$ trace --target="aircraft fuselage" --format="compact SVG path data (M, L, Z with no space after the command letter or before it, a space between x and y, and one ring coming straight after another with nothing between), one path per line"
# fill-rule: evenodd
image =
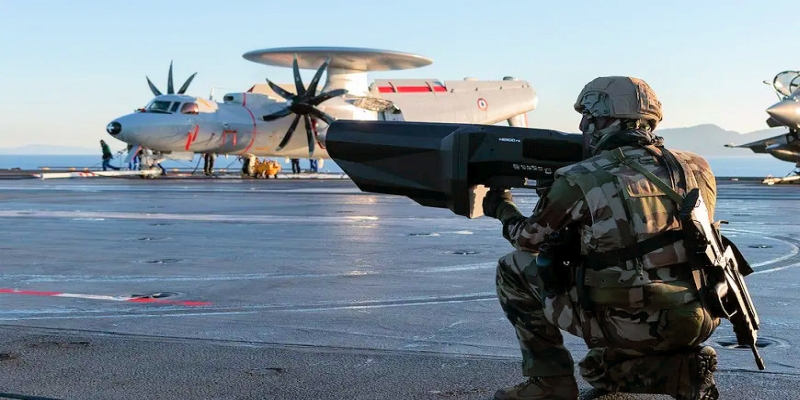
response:
M225 154L249 154L257 156L266 156L307 157L308 153L305 138L299 135L278 154L274 151L281 139L280 135L287 130L291 122L291 117L269 122L262 121L260 116L266 114L270 106L278 103L264 95L252 93L240 93L241 102L230 102L218 103L190 96L178 95L164 95L156 97L146 107L135 112L116 119L107 127L108 133L120 140L160 152L181 152ZM315 153L315 158L327 158L327 154L323 148L318 148ZM302 124L298 129L304 131ZM115 130L112 124L118 124Z

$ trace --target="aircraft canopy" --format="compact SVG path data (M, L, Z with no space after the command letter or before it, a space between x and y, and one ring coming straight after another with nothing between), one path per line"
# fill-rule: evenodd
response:
M800 71L784 71L777 74L773 80L773 87L781 96L790 96L796 93L800 87Z

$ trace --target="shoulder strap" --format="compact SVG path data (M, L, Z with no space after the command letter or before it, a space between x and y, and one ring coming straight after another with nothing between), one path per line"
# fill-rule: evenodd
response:
M668 165L672 164L676 168L678 169L681 179L681 188L686 192L698 187L698 185L692 170L681 157L677 157L672 152L667 149L662 147L661 150L664 157Z

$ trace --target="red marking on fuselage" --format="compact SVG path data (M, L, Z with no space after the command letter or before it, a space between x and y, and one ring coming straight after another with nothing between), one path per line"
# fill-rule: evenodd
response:
M226 142L226 139L227 135L231 135L233 139L232 141L232 145L236 147L237 141L237 136L238 132L235 130L223 130L222 141L223 146Z
M379 93L416 93L447 92L446 87L442 86L382 86L378 87Z
M196 140L199 130L199 125L195 125L194 131L193 132L191 131L187 133L187 141L185 146L185 150L189 150L192 143Z

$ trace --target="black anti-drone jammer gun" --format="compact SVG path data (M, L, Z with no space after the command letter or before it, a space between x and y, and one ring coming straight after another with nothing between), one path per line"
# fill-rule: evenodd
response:
M447 208L459 215L474 218L483 215L481 204L487 188L540 187L551 184L556 169L583 160L583 140L581 135L568 134L552 130L501 126L436 123L337 120L328 128L325 141L327 152L362 191L406 196L424 206Z

